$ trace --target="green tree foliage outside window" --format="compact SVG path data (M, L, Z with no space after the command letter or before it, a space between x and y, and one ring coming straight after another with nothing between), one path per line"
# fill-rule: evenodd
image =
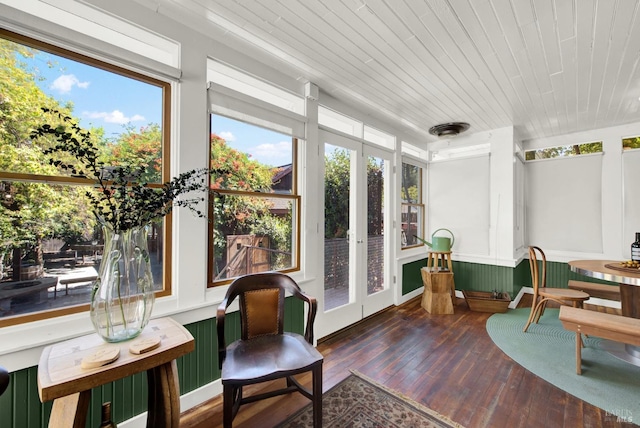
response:
M622 139L622 142L623 150L627 150L636 149L640 148L640 137L632 137L630 138L626 138Z
M47 116L41 109L55 110L80 122L74 115L74 105L69 102L64 103L45 93L41 88L45 79L38 68L29 64L39 63L51 68L60 69L55 56L13 41L13 35L0 39L0 279L7 279L5 274L17 256L24 261L30 260L39 265L43 264L43 240L60 239L68 245L97 239L100 235L85 191L92 183L65 175L49 163L42 151L55 144L51 137L38 138L36 142L30 138L31 132L44 122L55 126L63 122L54 115ZM92 142L100 151L100 160L107 165L128 165L145 168L147 172L145 178L151 182L160 182L162 171L162 131L159 124L151 123L137 130L130 125L126 126L122 133L108 140L102 127L89 127ZM158 99L149 101L162 103L162 89L157 87ZM114 73L101 71L105 75ZM128 78L118 75L121 80Z
M294 196L284 200L288 208L285 214L274 214L273 210L277 197L273 196L273 178L280 172L280 168L271 167L251 158L248 154L229 146L226 140L215 134L211 134L210 165L212 169L226 172L211 178L211 186L217 193L214 205L212 232L214 248L213 281L232 278L237 270L232 269L234 260L229 260L228 252L229 237L246 235L267 238L268 248L256 250L265 253L269 253L269 270L278 270L292 267L292 217Z
M350 151L340 148L334 148L331 152L325 154L325 239L346 238L349 227L349 203L350 181ZM382 208L379 203L384 204L383 185L383 164L374 157L370 156L367 159L367 188L369 192L367 196L368 204L372 209L368 210L367 229L368 235L382 235L383 224L382 219Z
M548 159L552 158L561 157L573 156L577 155L602 152L602 142L592 142L590 143L586 143L563 146L552 147L548 148L526 151L525 156L526 160Z

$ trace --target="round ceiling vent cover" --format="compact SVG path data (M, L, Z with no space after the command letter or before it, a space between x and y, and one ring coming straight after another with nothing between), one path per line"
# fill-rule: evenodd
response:
M469 129L470 125L465 122L453 122L449 123L441 124L433 126L429 129L429 133L436 136L441 137L452 137L457 135Z

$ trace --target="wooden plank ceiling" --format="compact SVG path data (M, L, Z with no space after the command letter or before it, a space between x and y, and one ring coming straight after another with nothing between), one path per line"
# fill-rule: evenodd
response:
M299 79L311 81L336 98L348 104L358 103L372 113L393 121L423 142L436 140L426 132L432 125L454 121L465 121L471 123L471 133L514 125L522 140L539 138L639 121L640 73L638 66L640 46L639 0L252 0L137 0L142 4L170 17L188 23L225 43L241 40L260 58L270 58L273 65Z

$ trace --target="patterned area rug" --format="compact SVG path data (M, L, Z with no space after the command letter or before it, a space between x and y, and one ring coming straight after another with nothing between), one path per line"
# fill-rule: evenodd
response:
M356 372L352 374L328 391L323 394L323 427L376 428L424 427L429 428L449 427L462 428L458 424L430 409L419 404L396 392L392 391ZM286 420L280 427L294 428L301 427L312 427L312 406L311 403Z

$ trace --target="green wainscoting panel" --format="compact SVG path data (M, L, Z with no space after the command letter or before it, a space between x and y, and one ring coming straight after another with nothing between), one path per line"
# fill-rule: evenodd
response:
M0 428L40 428L48 425L52 402L40 403L37 385L37 366L10 373L10 386L0 398ZM217 337L215 318L211 318L184 326L195 338L195 351L177 359L177 364L181 394L185 394L214 381L219 378ZM90 428L100 426L101 408L103 402L112 401L112 419L117 424L146 411L148 398L146 373L140 373L93 389L86 427ZM290 296L285 303L284 330L304 334L304 303ZM226 339L230 342L240 337L239 312L232 312L225 317Z
M402 295L405 295L423 286L422 278L421 276L420 269L426 266L426 258L409 263L404 264L402 268Z
M548 287L568 288L568 280L579 280L587 282L592 282L606 284L613 284L612 282L596 279L571 272L570 268L567 263L553 262L547 262L547 277L546 281ZM532 285L530 277L529 279L529 285Z
M513 293L514 269L510 267L455 261L453 263L454 281L457 290L490 291L495 291Z
M516 297L522 288L522 287L531 285L531 277L530 272L529 263L528 259L524 259L515 267L514 272L513 293L511 296L512 300Z
M515 268L458 261L453 261L454 282L457 290L492 291L508 292L513 300L524 286L532 287L529 259L523 259ZM555 262L547 262L547 286L567 288L569 279L575 279L584 281L611 284L610 282L594 279L571 272L567 263ZM420 268L426 265L426 258L415 262L403 264L403 273L402 294L404 295L422 286L422 281L420 273Z
M498 266L456 261L453 261L454 282L457 290L491 291L495 290L513 293L514 289L514 269L509 267ZM402 294L405 295L423 286L420 269L426 265L426 258L414 262L408 263L403 265L403 273Z

